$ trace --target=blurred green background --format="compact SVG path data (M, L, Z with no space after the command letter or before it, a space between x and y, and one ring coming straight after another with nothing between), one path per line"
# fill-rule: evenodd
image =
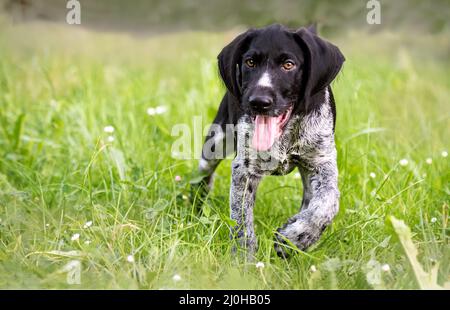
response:
M448 212L450 189L449 149L450 129L450 56L449 1L381 1L381 25L367 25L367 1L159 1L81 0L81 25L66 25L66 0L0 0L0 288L122 288L163 289L167 288L352 289L399 289L449 287L450 263ZM204 127L212 120L225 90L217 74L216 56L239 32L251 26L262 26L274 22L284 23L294 28L314 22L318 24L320 34L338 46L346 57L345 66L333 84L337 108L336 137L341 197L339 214L316 245L307 252L298 252L288 260L279 259L273 249L273 234L298 209L301 201L301 182L294 172L287 176L265 178L258 191L255 213L255 224L259 242L257 258L266 267L257 269L255 264L234 260L229 239L228 198L230 178L230 161L226 160L218 167L215 186L201 214L195 213L187 199L189 179L197 165L197 160L177 160L171 156L173 125L184 123L191 127L193 116L202 116ZM79 270L81 284L68 284L67 274ZM163 105L165 113L154 115L146 111Z
M422 33L435 33L449 30L450 1L446 0L423 1L419 0L380 0L382 11L382 24L375 27L367 25L366 18L368 0L343 0L339 1L327 0L281 0L277 1L257 0L230 0L226 1L208 0L186 0L182 1L144 0L123 1L119 0L81 0L83 26L106 30L133 31L141 33L194 30L215 31L223 31L239 27L258 27L273 23L282 23L294 27L314 22L320 24L324 32L337 32L361 29L372 31L387 30L392 31L401 30ZM66 0L3 0L5 9L18 21L38 19L59 22L65 22Z

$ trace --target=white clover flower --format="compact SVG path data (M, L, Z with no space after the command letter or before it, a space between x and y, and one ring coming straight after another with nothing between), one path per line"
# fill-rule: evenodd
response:
M372 179L376 178L376 174L373 172L372 171L369 175Z
M131 263L133 263L135 260L133 255L128 255L127 257L127 261Z
M426 161L427 164L430 165L432 164L432 158L427 158Z
M256 263L256 268L261 269L262 269L266 266L265 265L263 262L260 262Z
M387 264L383 264L381 267L382 271L387 272L391 271L390 270L390 266Z
M437 222L437 218L436 217L432 217L431 219L431 223L433 223Z
M83 227L85 229L91 227L93 223L92 221L89 221L85 223Z
M49 227L51 225L48 223L44 226ZM1 218L0 221L1 223Z
M162 114L166 112L167 111L167 107L165 106L158 106L155 108L156 114Z
M300 179L301 178L301 174L298 172L297 171L294 175L295 180L296 179Z
M442 151L441 156L445 158L446 157L448 156L448 152L446 151Z
M76 233L72 235L71 240L74 241L78 240L80 236L80 234L78 233Z
M172 278L172 279L174 282L178 282L181 281L181 276L177 274L175 274Z
M399 163L401 166L405 166L408 165L408 160L406 159L401 159L399 162Z
M114 128L113 126L109 125L104 127L104 132L107 133L113 133L115 129Z
M188 198L188 196L184 195L182 195L182 199L185 200L189 199Z
M167 107L165 106L158 106L154 108L152 107L151 107L147 109L147 114L151 116L156 115L162 114L166 112L167 111Z
M113 142L114 140L114 136L108 136L107 139L108 142Z
M51 99L50 102L50 106L54 108L56 108L58 106L58 102L54 99Z
M318 270L317 269L315 265L311 265L310 270L313 274L314 273Z
M175 181L178 182L180 182L182 178L180 177L182 176L176 175L175 177Z

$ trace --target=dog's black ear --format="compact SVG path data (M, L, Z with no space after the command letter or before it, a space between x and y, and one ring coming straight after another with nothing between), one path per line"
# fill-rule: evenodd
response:
M320 38L308 28L300 28L295 34L296 39L297 41L305 52L305 71L306 83L303 89L304 94L300 97L305 103L305 108L308 109L309 101L310 98L330 84L334 80L341 68L345 60L344 56L336 46Z
M240 89L240 68L239 68L245 48L250 40L254 36L255 30L251 29L237 36L232 42L225 46L218 56L218 62L219 72L222 79L225 85L229 91L235 98L239 100L241 96Z
M314 23L310 25L307 27L307 31L308 30L314 34L317 35L317 23Z

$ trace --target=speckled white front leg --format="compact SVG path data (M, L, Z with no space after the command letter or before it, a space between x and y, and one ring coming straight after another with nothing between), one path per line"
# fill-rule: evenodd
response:
M257 245L257 241L254 230L253 215L253 210L255 202L257 188L260 182L262 175L255 170L253 156L250 146L252 128L251 122L249 118L245 116L239 120L237 128L237 155L232 164L232 179L230 191L230 211L231 219L235 221L236 225L231 229L231 238L237 240L239 245L240 249L244 251L244 256L251 260L256 250Z
M329 225L339 209L339 193L337 181L337 167L334 155L334 158L308 170L303 170L303 180L306 182L305 187L309 189L306 192L309 197L304 197L303 205L299 213L290 218L282 228L278 229L277 242L275 245L275 249L280 256L285 256L286 254L280 243L286 243L285 238L286 238L301 250L305 250L318 240L324 229Z
M257 245L257 241L254 230L253 217L253 210L255 202L256 190L259 184L261 177L250 174L246 168L243 161L238 158L232 162L232 179L230 193L230 209L231 219L235 221L236 225L232 228L231 237L238 240L241 248L245 251L247 256L250 257L255 253Z

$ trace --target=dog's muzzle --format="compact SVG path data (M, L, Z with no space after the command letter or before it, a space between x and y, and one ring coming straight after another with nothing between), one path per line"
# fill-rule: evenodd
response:
M248 103L250 107L255 114L268 112L273 106L274 101L272 96L266 95L251 95L248 100Z

